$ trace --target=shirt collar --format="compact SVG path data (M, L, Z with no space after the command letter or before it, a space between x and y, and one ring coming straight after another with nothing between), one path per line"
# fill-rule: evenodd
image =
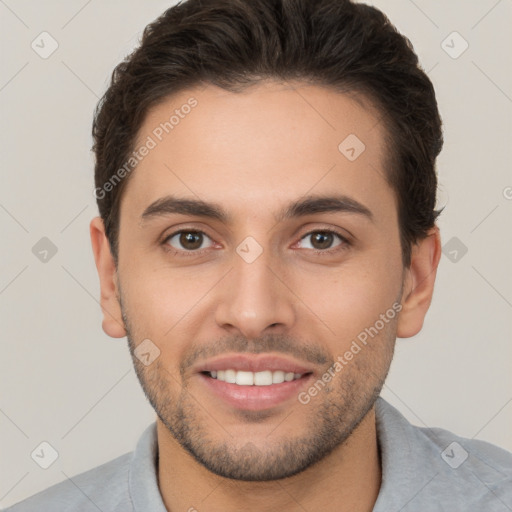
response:
M372 512L387 512L391 510L400 510L427 486L441 470L441 459L429 451L424 449L426 441L419 429L411 425L409 421L395 408L379 396L376 403L376 427L381 459L381 485L378 497Z
M147 427L140 438L134 452L130 467L129 478L129 491L135 512L146 512L150 510L153 512L167 512L158 485L158 447L156 421Z

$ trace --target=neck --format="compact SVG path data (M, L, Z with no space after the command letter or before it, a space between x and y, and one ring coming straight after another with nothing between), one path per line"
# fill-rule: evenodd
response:
M344 443L319 462L300 473L289 478L265 482L249 482L232 480L215 475L201 465L177 443L168 430L158 418L157 427L159 454L158 481L164 504L169 512L182 510L201 512L262 511L272 512L313 510L332 511L371 512L378 495L381 479L381 470L375 422L375 409L373 408Z

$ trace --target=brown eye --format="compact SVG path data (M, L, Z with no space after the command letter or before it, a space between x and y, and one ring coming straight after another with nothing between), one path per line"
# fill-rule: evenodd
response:
M317 249L326 249L330 247L332 243L333 239L333 235L330 233L317 232L312 237L312 245Z
M166 239L166 243L172 246L173 248L184 251L194 251L201 248L203 244L205 237L208 238L205 234L199 231L180 231L171 235Z
M348 241L344 237L337 233L332 231L326 230L320 230L311 232L304 236L301 240L302 243L309 238L310 242L309 243L310 247L303 246L303 248L311 249L321 251L326 251L335 248L339 246L345 246L349 245ZM333 245L336 239L337 237L339 241L337 244Z

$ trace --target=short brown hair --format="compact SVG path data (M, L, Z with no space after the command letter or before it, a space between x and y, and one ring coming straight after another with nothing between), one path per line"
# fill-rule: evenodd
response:
M95 187L103 193L95 195L114 258L117 264L120 198L130 174L105 193L105 185L128 160L140 128L149 109L173 94L198 85L211 83L233 93L266 79L303 81L345 92L360 93L374 104L381 114L389 149L386 161L386 179L396 193L403 265L410 266L412 244L426 236L440 212L435 210L437 183L435 161L443 145L441 121L432 83L420 66L410 41L400 34L381 11L367 5L344 0L186 0L170 8L145 28L140 46L114 69L110 86L97 106L92 129L95 157Z

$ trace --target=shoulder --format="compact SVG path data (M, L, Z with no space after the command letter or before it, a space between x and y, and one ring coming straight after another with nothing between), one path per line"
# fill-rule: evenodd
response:
M488 442L461 437L445 429L416 427L418 435L425 439L424 445L439 461L437 466L439 470L433 486L433 491L447 490L451 493L457 493L460 500L469 505L476 506L485 506L486 511L506 511L512 509L512 453Z
M383 459L383 484L386 484L386 499L394 492L396 504L404 507L403 512L411 510L453 510L497 512L512 510L512 453L490 443L462 437L442 428L432 428L413 426L400 412L380 398L377 404L377 424Z
M128 512L132 510L128 481L130 465L133 452L123 455L87 471L71 477L40 492L6 509L5 512L90 512L101 510L105 512Z

